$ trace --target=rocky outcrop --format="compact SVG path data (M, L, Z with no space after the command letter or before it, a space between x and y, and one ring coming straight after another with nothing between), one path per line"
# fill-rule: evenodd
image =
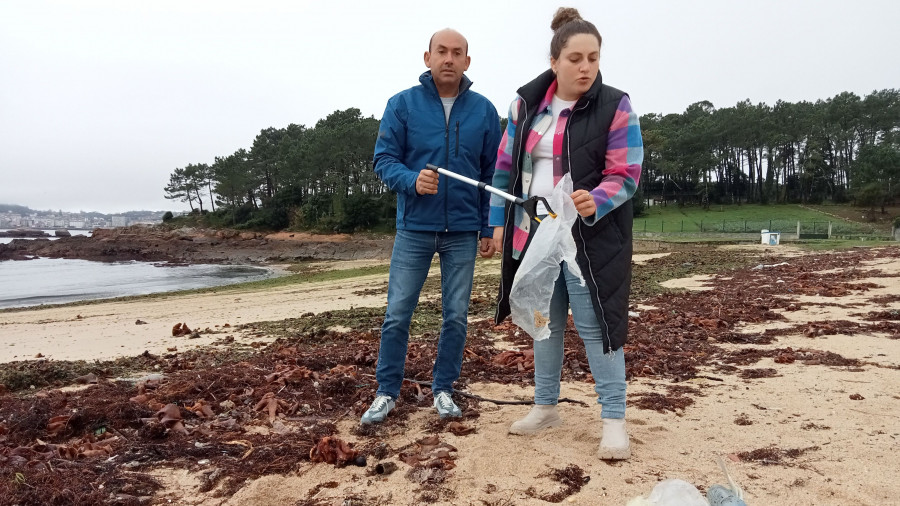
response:
M0 232L0 237L26 238L41 237L51 237L47 233L42 230L34 229L19 228L17 229L11 229L4 232Z
M38 257L80 259L96 261L161 261L183 263L259 264L296 261L308 259L324 260L378 259L390 257L393 243L393 236L371 236L292 234L287 233L267 234L245 231L185 228L171 229L161 226L134 226L109 229L95 229L89 237L77 235L54 240L32 239L16 239L8 244L0 244L0 260L19 260Z

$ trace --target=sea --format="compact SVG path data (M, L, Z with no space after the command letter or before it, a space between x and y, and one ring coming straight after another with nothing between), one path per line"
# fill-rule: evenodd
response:
M220 265L214 264L174 265L163 262L98 262L81 260L38 258L33 260L11 261L0 261L0 309L25 307L158 293L226 285L266 279L278 275L274 270L252 265ZM90 235L90 231L72 231L71 235ZM9 243L13 238L0 238L0 243ZM47 234L53 235L53 230L47 230Z

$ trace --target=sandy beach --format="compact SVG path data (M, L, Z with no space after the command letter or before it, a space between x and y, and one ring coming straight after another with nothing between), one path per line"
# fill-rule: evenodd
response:
M438 432L439 439L455 448L453 466L438 483L418 481L408 465L389 456L384 459L399 463L397 473L373 474L371 456L368 467L339 467L298 457L293 470L248 481L229 497L203 486L208 471L201 462L189 460L145 469L164 486L153 496L151 504L222 505L329 504L543 504L564 486L553 478L553 471L575 466L588 478L577 491L561 494L565 504L624 505L629 499L646 494L661 480L678 477L704 490L715 483L727 483L715 460L722 457L749 505L879 505L896 503L900 493L900 394L900 342L894 330L840 333L820 330L829 322L868 325L871 313L896 314L900 309L900 255L870 255L851 268L856 275L843 295L785 290L771 320L738 322L730 339L714 345L732 353L744 349L782 354L726 369L720 361L696 357L699 374L683 382L639 376L629 381L628 429L632 439L632 459L609 463L597 459L601 419L590 382L564 381L562 395L584 404L560 404L564 425L530 437L507 435L508 426L530 408L473 401L479 416L465 421L475 432L466 435ZM267 336L235 332L237 324L286 319L327 310L384 306L386 277L381 275L255 291L236 288L213 293L0 313L0 362L32 360L39 355L52 360L91 360L203 348L231 334L236 342L272 340ZM737 274L728 272L667 281L666 287L692 290L714 300L727 297L721 286L738 283L743 293L778 289L829 271L788 271L792 259L810 254L782 248L773 262ZM420 407L405 422L378 433L378 441L394 449L408 447L434 434L434 410ZM468 392L488 399L531 400L531 385L470 381ZM635 401L650 393L677 399L673 386L687 390L692 403L681 409L659 411L638 407ZM356 413L336 419L336 436L362 447L368 442L357 430ZM664 310L661 299L634 306L634 326L650 325ZM802 354L825 352L858 361L858 366L831 366L800 360ZM759 336L769 330L784 330L770 344L741 344L733 335ZM172 325L182 322L201 331L198 339L171 336ZM496 272L499 260L479 261L479 273ZM634 258L650 266L666 257L665 253ZM252 431L266 435L275 428L260 419ZM516 348L497 332L497 348ZM799 359L780 360L789 348ZM288 429L303 422L285 420Z

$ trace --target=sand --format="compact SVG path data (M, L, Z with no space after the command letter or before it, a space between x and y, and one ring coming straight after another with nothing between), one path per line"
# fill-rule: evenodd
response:
M810 338L800 335L781 336L772 346L825 350L872 363L856 369L775 363L769 358L750 367L778 369L775 377L747 380L710 371L702 373L722 380L698 378L687 383L704 388L694 404L675 414L629 408L627 417L633 455L628 461L609 463L596 459L601 420L590 383L564 382L561 395L586 402L586 406L560 404L564 425L531 437L507 435L508 425L529 411L527 406L500 406L482 401L475 434L458 437L446 432L439 436L458 449L457 466L439 489L438 504L538 505L547 503L525 493L531 486L538 495L554 492L560 486L546 476L549 471L576 464L591 478L581 491L565 500L565 504L620 505L651 490L660 479L679 478L704 488L726 480L714 459L723 457L749 505L887 505L900 501L900 341L878 334ZM176 296L147 300L0 313L0 361L30 359L38 353L57 359L103 358L205 344L224 335L216 334L189 341L171 337L171 326L179 321L198 328L223 329L224 325L294 317L304 312L338 308L385 305L385 294L356 295L352 292L384 286L385 276L370 276L349 281L308 284L261 292L237 290L219 294ZM320 500L320 504L419 504L423 499L421 487L405 477L407 466L388 476L371 475L363 468L301 463L298 456L298 471L285 476L268 476L249 483L231 498L198 492L200 478L182 468L156 470L155 475L167 485L157 496L161 503L193 505L249 505L294 504L302 500ZM790 321L857 320L854 314L900 308L900 303L874 306L872 297L900 293L900 277L879 277L865 280L881 287L823 301L814 297L796 297L809 304L805 310L783 313ZM427 423L437 415L425 408L414 414L403 431L392 434L387 442L395 449L428 435ZM734 454L769 447L804 450L799 457L774 465L736 460ZM530 400L531 387L474 383L469 391L488 398ZM666 382L641 378L629 383L629 395L644 392L665 392ZM339 437L355 442L353 418L339 422ZM876 261L870 266L900 276L900 261ZM674 281L673 285L702 289L708 278ZM496 262L481 262L479 268L496 269ZM744 332L760 332L761 326L743 326ZM337 481L335 489L320 486ZM739 416L750 424L735 424ZM148 324L134 325L138 318Z

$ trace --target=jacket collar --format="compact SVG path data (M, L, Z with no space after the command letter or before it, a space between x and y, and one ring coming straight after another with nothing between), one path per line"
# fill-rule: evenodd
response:
M427 89L434 93L434 95L439 97L439 95L430 70L429 70L422 73L419 78L420 83ZM471 87L472 81L463 73L460 84L457 97L461 95Z
M532 107L539 105L543 99L550 85L555 81L556 77L552 70L548 69L533 80L517 90L518 95L521 97ZM602 86L602 75L598 70L598 75L590 89L578 100L577 105L596 99L599 95L600 90Z

